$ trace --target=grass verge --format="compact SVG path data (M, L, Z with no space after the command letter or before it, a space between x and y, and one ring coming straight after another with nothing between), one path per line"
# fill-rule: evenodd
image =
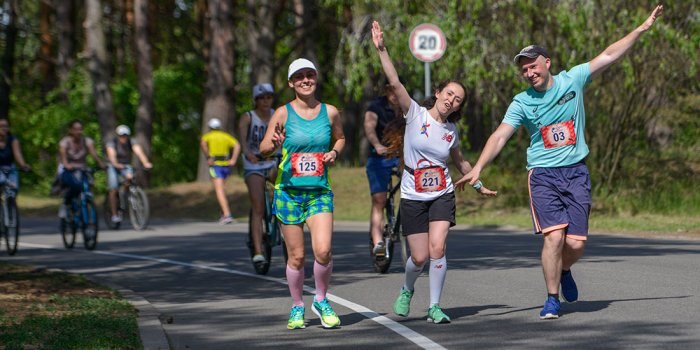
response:
M138 331L136 310L116 292L91 282L83 277L20 265L0 263L0 348L7 350L14 349L142 349Z
M678 199L684 193L683 199L663 204L664 210L648 206L649 195L644 192L639 193L619 190L617 194L622 197L607 197L593 195L594 204L590 221L591 231L599 232L665 236L685 236L700 237L700 214L691 209L699 207L700 195L687 191L672 196ZM470 189L457 194L457 223L490 226L513 226L526 230L531 230L526 179L522 174L502 174L492 168L483 175L489 187L500 191L497 198L483 198ZM219 209L211 184L205 183L182 183L163 188L148 190L153 218L171 218L216 221L219 217ZM334 193L335 220L368 221L371 201L365 171L363 167L333 167L331 171L331 181ZM248 220L249 200L246 186L241 176L234 176L227 179L226 188L232 213L237 219ZM18 201L23 216L55 217L60 199L36 197L22 193ZM96 199L101 210L104 196L99 195ZM660 195L656 195L656 201L659 206Z

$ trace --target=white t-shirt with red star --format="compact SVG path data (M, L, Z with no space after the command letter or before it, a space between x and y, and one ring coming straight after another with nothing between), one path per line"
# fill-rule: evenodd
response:
M412 100L408 113L404 117L406 121L406 127L404 137L404 162L406 166L415 170L413 174L406 169L403 170L401 188L401 198L412 200L426 201L435 199L447 193L453 192L454 188L448 172L447 161L450 156L450 150L455 147L459 147L459 139L456 125L450 122L442 123L434 119L425 107L421 107L418 103ZM422 175L417 174L426 167L436 167L431 171ZM444 178L440 176L440 172L444 173ZM416 186L416 178L418 178L418 186Z

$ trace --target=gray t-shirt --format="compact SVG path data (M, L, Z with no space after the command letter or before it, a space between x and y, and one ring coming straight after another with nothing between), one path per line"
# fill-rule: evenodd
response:
M94 142L91 138L82 136L80 140L76 143L71 136L65 136L58 144L65 149L66 153L67 162L72 163L75 167L83 168L87 166L86 158L88 153L88 147L93 146L94 148Z

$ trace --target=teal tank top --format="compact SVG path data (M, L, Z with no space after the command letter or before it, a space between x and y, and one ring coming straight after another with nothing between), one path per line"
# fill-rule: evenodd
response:
M323 154L329 152L331 137L331 126L326 106L322 102L319 113L314 119L308 120L304 119L297 114L289 103L285 106L287 110L287 119L285 127L286 135L282 145L282 159L280 163L276 184L276 189L317 190L331 190L328 178L328 170L322 161Z

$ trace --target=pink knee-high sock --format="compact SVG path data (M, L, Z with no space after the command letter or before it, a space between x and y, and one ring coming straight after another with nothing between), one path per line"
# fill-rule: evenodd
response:
M333 261L331 260L326 266L322 265L317 261L314 262L314 275L316 291L316 295L315 300L320 301L326 297L326 293L328 289L332 271L333 267Z
M299 270L296 270L287 265L286 270L286 275L288 283L289 290L293 300L293 306L304 306L303 297L304 268L303 267Z

